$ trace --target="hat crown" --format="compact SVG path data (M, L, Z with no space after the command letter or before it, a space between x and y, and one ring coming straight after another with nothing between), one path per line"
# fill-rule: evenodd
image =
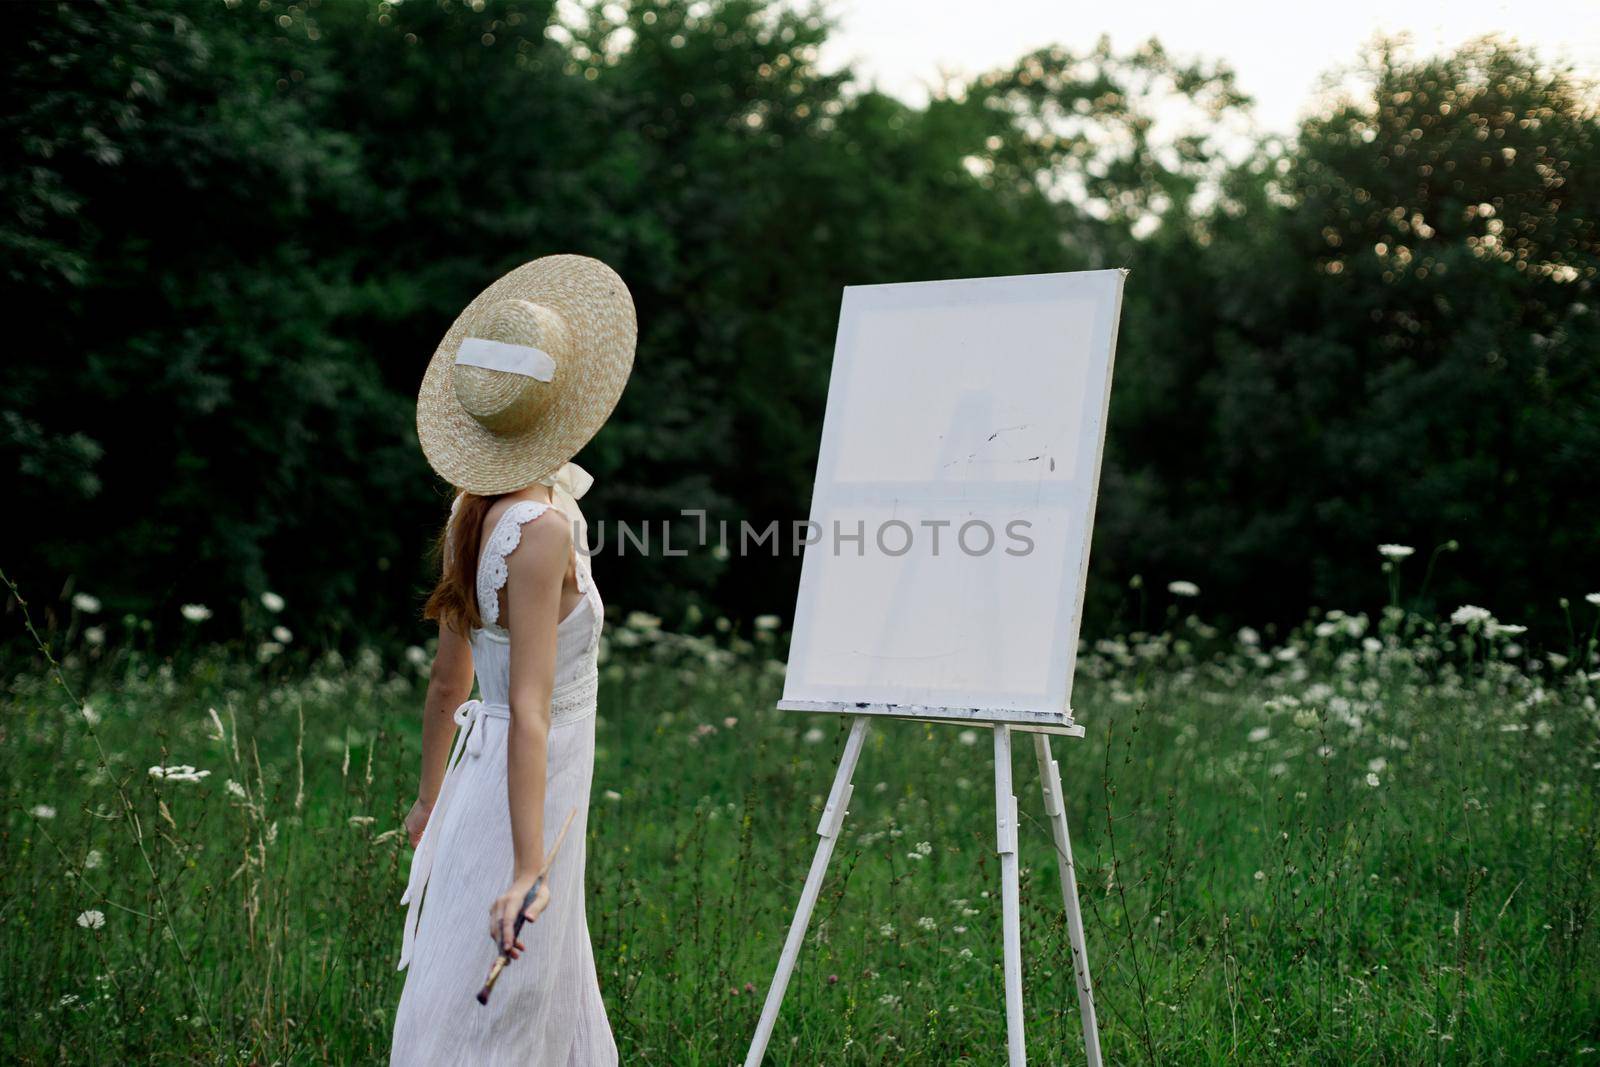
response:
M468 331L469 337L540 350L555 362L555 377L549 382L524 374L481 367L457 364L452 371L454 393L463 410L486 429L502 434L521 432L536 421L557 391L551 387L569 361L571 350L570 330L561 314L545 305L516 298L490 304Z

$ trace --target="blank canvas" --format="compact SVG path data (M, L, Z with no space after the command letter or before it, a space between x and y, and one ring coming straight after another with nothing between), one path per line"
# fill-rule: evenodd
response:
M1071 688L1125 270L1095 271L850 287L844 290L811 511L811 543L805 550L782 706L846 710L847 705L873 704L919 716L937 708L982 721L1069 722Z

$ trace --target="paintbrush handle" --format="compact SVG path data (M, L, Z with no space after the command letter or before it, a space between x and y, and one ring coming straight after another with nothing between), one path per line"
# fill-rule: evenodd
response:
M527 918L527 910L534 903L568 831L577 811L575 806L569 813L533 884L525 895L514 924L512 939L514 945ZM483 986L476 998L480 1004L487 1004L491 991L504 969L512 960L510 949L502 949L494 962Z

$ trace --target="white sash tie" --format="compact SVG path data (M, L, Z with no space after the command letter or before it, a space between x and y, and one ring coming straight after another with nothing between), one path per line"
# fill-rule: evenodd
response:
M405 969L410 959L420 915L420 902L430 877L437 845L438 829L441 825L451 796L456 767L465 756L480 757L484 746L485 718L510 719L510 705L470 699L456 709L452 717L459 728L454 740L439 795L414 853L407 886L400 903L408 906L398 969Z

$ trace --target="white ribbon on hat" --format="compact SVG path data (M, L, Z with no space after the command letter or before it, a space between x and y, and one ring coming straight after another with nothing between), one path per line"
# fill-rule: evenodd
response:
M458 366L470 366L530 377L547 383L553 379L556 366L554 358L537 347L513 344L484 338L468 337L460 343L454 363Z

